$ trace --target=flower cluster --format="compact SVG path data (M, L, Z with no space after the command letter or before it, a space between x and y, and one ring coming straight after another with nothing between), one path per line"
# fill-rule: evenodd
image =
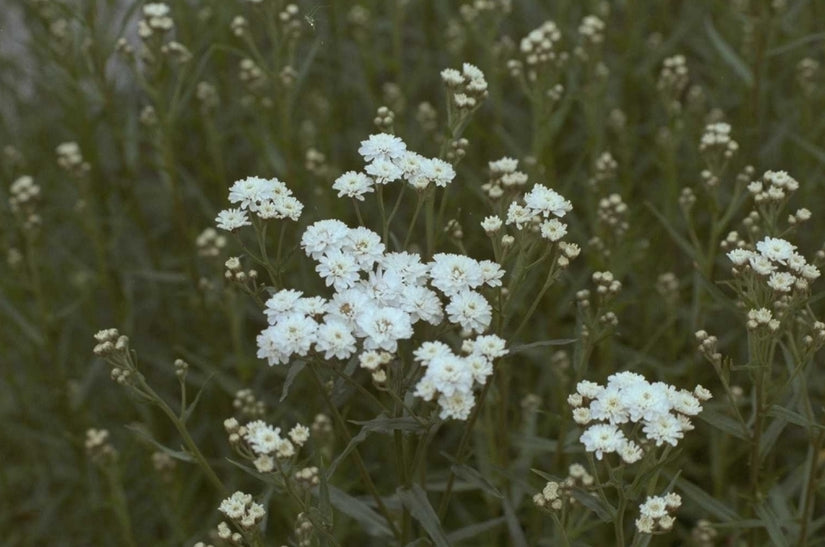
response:
M414 324L422 320L434 325L441 324L446 310L449 320L469 332L484 332L491 322L491 306L476 289L484 286L499 287L504 272L498 264L488 260L478 261L463 255L436 254L429 264L422 263L419 254L403 252L386 253L384 245L377 234L364 227L350 228L338 220L329 219L316 222L307 228L301 239L301 248L317 262L316 271L335 292L330 298L306 297L298 290L284 289L274 294L266 303L266 313L269 325L258 337L258 356L273 365L288 362L292 355L306 356L312 347L326 359L346 359L355 353L357 341L361 339L363 349L395 352L399 340L412 338ZM439 296L428 283L450 300L444 309Z
M799 291L806 291L810 284L820 276L820 271L815 265L808 263L804 256L796 252L796 246L781 238L766 237L757 243L755 251L743 248L734 249L727 253L728 257L735 266L734 273L739 273L739 269L751 270L759 276L767 279L766 285L776 293L785 294L791 293L795 289Z
M565 217L566 213L572 210L572 204L555 191L540 184L535 184L532 189L523 196L523 203L516 201L511 202L507 212L506 225L515 225L518 230L522 230L526 227L539 230L542 238L555 242L560 240L567 232L567 225L557 219Z
M109 431L104 429L97 429L91 428L86 431L86 436L84 444L86 452L94 463L101 465L111 462L117 459L118 454L115 448L109 443Z
M148 3L143 6L143 17L138 23L138 33L141 38L145 40L150 38L153 34L157 33L161 35L170 30L174 27L174 22L170 15L170 9L167 4L158 2L159 3Z
M415 395L429 401L437 400L440 408L440 418L445 419L453 418L466 421L475 403L473 392L474 386L483 386L493 371L493 360L508 353L504 340L495 335L483 335L471 340L465 340L462 346L462 355L456 355L447 344L437 341L424 342L414 353L414 357L425 369L425 373L416 386Z
M721 156L724 159L729 159L735 154L739 147L738 143L731 138L731 127L728 123L718 122L706 126L699 143L699 151L711 157Z
M310 436L310 429L300 424L296 424L289 432L287 436L281 436L281 428L272 426L261 420L256 420L241 426L235 418L230 418L224 421L224 426L229 436L230 443L234 446L245 456L252 460L257 470L262 473L270 472L274 470L276 466L275 458L282 460L292 458L308 440Z
M527 183L528 179L527 174L518 170L518 160L508 157L504 157L498 160L489 162L488 165L490 173L490 180L480 187L487 195L490 199L494 200L500 198L506 190L512 190L521 188Z
M657 88L662 94L670 106L672 101L678 106L680 97L689 83L689 73L686 61L684 55L676 55L664 59L657 83Z
M362 142L358 151L366 163L364 172L348 171L337 178L332 185L333 189L338 191L338 197L348 197L362 201L366 193L373 192L376 185L383 185L402 179L406 181L415 189L422 190L426 188L432 183L439 187L444 187L454 179L456 174L451 164L438 158L428 158L407 149L406 143L399 137L386 133L372 134Z
M639 506L640 516L635 522L637 529L640 533L649 534L659 531L667 531L671 530L675 522L675 518L671 514L681 506L681 497L677 494L672 492L662 496L650 496Z
M56 147L55 151L57 156L57 162L59 166L73 176L78 177L83 175L89 172L91 167L88 162L84 161L79 145L74 141L62 143Z
M748 186L748 190L753 197L756 203L771 202L782 202L790 194L796 191L799 187L799 183L785 171L766 171L763 175L761 180L751 182Z
M573 417L577 424L590 426L579 436L587 451L595 453L597 459L601 460L604 454L617 452L625 463L631 464L640 460L644 454L643 446L627 436L621 425L640 425L643 436L642 445L653 443L658 447L666 443L675 447L686 431L693 429L690 418L702 411L701 401L709 400L711 394L699 385L692 393L661 382L650 383L641 375L630 372L621 372L609 376L605 386L588 381L579 382L576 392L568 397L568 402L573 409Z
M229 201L234 204L238 204L237 208L222 210L215 219L218 228L229 231L233 231L243 226L251 225L246 212L254 213L260 218L264 220L288 218L296 222L303 210L303 204L293 196L292 191L281 181L276 178L266 179L252 176L237 181L230 187L229 196Z
M10 186L10 196L8 200L9 206L12 212L19 217L25 230L30 230L39 227L42 222L41 216L37 213L37 204L41 196L41 187L35 183L31 176L25 175L16 179Z
M554 21L548 20L522 38L519 44L519 50L523 60L514 59L507 62L507 66L510 74L517 77L523 74L528 82L535 82L542 73L546 72L548 68L559 68L568 58L568 53L560 50L560 44L562 37L561 31Z
M262 505L252 501L252 495L237 491L221 502L218 508L220 512L240 526L245 529L250 529L263 519L266 513ZM220 533L224 529L228 532L228 527L219 527L219 535L223 539L229 539L232 535L225 535Z
M548 481L541 492L536 493L533 497L533 501L536 506L545 509L549 508L555 511L560 511L565 503L570 504L575 502L573 491L575 487L579 486L587 488L594 484L595 478L580 464L570 464L567 478L560 482L556 481Z
M451 103L463 111L470 111L478 107L488 94L488 85L483 73L475 66L469 63L463 63L461 71L455 69L449 68L442 70L441 75L443 81L447 87L453 93L450 96Z

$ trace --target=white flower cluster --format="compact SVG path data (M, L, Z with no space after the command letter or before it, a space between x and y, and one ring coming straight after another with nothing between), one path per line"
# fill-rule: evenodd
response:
M658 447L665 443L675 446L686 432L694 428L689 418L700 413L702 409L701 402L710 399L711 393L698 385L693 392L682 390L661 382L650 383L641 375L630 372L620 372L609 376L605 386L588 381L581 381L577 386L577 392L568 397L568 402L573 409L573 418L579 425L590 425L579 437L587 452L594 452L600 461L605 453L618 453L625 463L631 464L640 460L644 454L643 447L633 439L627 437L621 426L628 424L641 426L641 432L644 437L643 444L654 443Z
M537 228L543 238L555 242L560 240L567 232L567 225L557 219L564 217L566 213L572 210L572 204L555 191L540 184L536 184L530 191L523 196L523 204L516 201L511 202L507 212L506 225L515 225L518 230L522 230L526 227Z
M572 464L569 468L568 476L563 482L552 481L548 481L541 492L536 493L533 497L533 501L536 506L546 509L549 508L555 511L561 510L565 503L571 504L575 502L573 494L573 490L578 484L585 488L594 485L595 479L581 464Z
M169 15L170 9L167 3L148 3L143 6L143 18L138 23L138 33L141 38L145 40L149 38L156 32L162 34L170 30L174 27L174 21Z
M660 72L657 84L657 88L669 99L677 101L689 83L689 73L685 56L680 54L666 58L663 62L662 68Z
M587 15L582 20L578 29L579 34L585 46L590 47L595 47L601 44L604 40L605 22L595 15Z
M708 124L705 128L700 140L699 149L702 152L714 153L718 152L726 159L731 158L736 152L739 146L737 142L731 138L731 127L728 123L720 122Z
M461 71L450 68L445 69L441 71L442 80L450 91L453 93L452 98L453 103L461 110L473 110L488 96L488 85L482 71L477 67L469 63L463 63Z
M320 220L309 226L302 236L301 245L307 255L317 261L316 271L335 292L328 300L322 297L304 297L300 290L283 289L267 300L265 312L270 325L258 336L258 358L267 359L270 365L287 363L292 355L306 356L312 347L326 359L347 359L356 352L357 339L362 340L363 349L396 352L398 340L409 339L413 334L413 325L421 320L437 326L442 322L445 310L450 322L460 325L465 331L481 333L489 326L492 315L491 306L476 289L484 286L499 287L504 272L498 264L488 260L478 261L463 255L436 254L429 264L422 263L419 254L403 252L386 253L379 235L364 227L350 228L337 219ZM439 295L427 286L428 282L450 300L444 309Z
M508 157L505 157L488 163L490 173L490 177L489 181L483 184L481 188L489 198L494 200L500 198L506 190L518 189L526 185L528 179L527 174L518 170L518 160Z
M264 220L289 218L290 220L297 221L304 207L302 203L293 195L291 190L281 181L276 178L268 179L252 176L237 181L230 187L229 196L229 201L234 204L238 204L238 208L232 208L221 211L216 218L216 227L229 231L233 231L243 226L251 225L246 212L255 213L258 217Z
M281 428L272 426L261 420L256 420L241 426L235 418L230 418L224 421L224 426L229 436L230 444L237 447L243 447L242 453L250 457L258 471L262 473L270 472L276 467L274 458L289 459L296 455L299 449L308 441L310 434L309 428L297 423L289 432L287 436L281 436Z
M790 194L796 191L799 187L799 183L785 171L766 171L763 175L761 181L754 181L749 184L748 189L752 195L756 203L769 202L779 202L783 200Z
M367 164L363 172L349 171L338 177L331 186L338 191L338 197L349 197L363 201L364 194L374 191L375 184L384 185L403 178L415 189L420 190L427 188L431 183L443 188L454 179L456 174L451 164L438 158L428 158L407 149L406 143L399 137L385 133L378 133L361 142L359 153Z
M677 494L672 492L662 496L650 496L639 506L640 516L635 522L638 532L646 534L651 534L657 531L667 531L671 530L675 522L675 518L671 514L680 507L682 502L681 497Z
M483 386L493 371L493 360L508 353L505 341L496 335L483 335L471 340L465 340L462 346L462 355L456 355L448 345L438 341L424 342L414 353L414 357L425 369L425 373L416 386L415 395L429 401L437 400L441 410L439 415L443 419L452 418L465 421L476 403L473 391L474 386Z
M16 213L23 208L36 202L41 197L41 187L33 181L35 180L31 176L25 175L16 179L10 186L10 196L8 202L11 210Z
M57 157L57 162L60 167L69 173L74 176L81 176L89 172L91 167L88 162L84 161L80 147L75 141L60 143L55 150Z
M263 506L253 501L251 495L240 491L237 491L229 497L223 500L219 506L219 511L245 529L250 529L263 519L266 513ZM225 527L218 527L220 529Z
M560 50L560 44L562 37L561 31L554 21L548 20L521 39L519 47L523 60L512 59L506 64L511 75L516 77L521 75L526 65L525 76L528 82L535 82L541 73L548 67L559 67L568 59L568 53Z
M756 244L756 251L740 248L734 249L727 253L728 257L735 266L746 267L762 277L767 277L767 285L777 293L790 293L794 289L802 291L807 290L810 284L820 276L820 270L812 264L808 263L804 256L796 252L796 246L781 238L766 237Z

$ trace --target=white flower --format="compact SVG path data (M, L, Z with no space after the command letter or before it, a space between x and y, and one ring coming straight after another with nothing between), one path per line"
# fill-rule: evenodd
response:
M337 178L333 183L332 188L338 191L338 197L349 197L364 201L364 194L374 191L373 185L374 181L369 177L363 173L352 171L348 171Z
M656 519L663 517L667 514L667 505L664 498L659 496L649 496L639 509L641 515Z
M266 302L264 311L271 326L286 312L295 311L296 304L303 295L301 291L290 289L282 289L270 297Z
M446 344L440 341L424 341L413 353L414 359L420 362L424 366L428 366L432 360L438 357L452 354L450 347Z
M433 256L433 260L430 264L430 275L434 286L447 296L451 296L461 291L478 287L483 283L482 270L478 262L472 258L462 255L438 253Z
M300 424L296 424L289 432L288 434L293 443L299 446L303 446L309 438L310 434L309 428Z
M401 159L407 149L406 145L399 137L389 134L382 133L369 136L367 140L361 141L361 145L357 151L363 158L365 162L373 162L376 160L392 161Z
M766 257L760 254L752 253L748 258L749 263L754 272L760 275L769 275L776 270L776 266Z
M657 447L665 443L676 446L679 439L683 438L683 431L679 420L671 414L665 413L654 417L652 421L646 421L643 430L648 439L655 441Z
M318 260L318 264L315 269L319 276L324 279L327 286L333 286L338 291L344 290L353 286L360 278L360 271L355 258L349 253L342 252L341 250L330 249L322 256Z
M472 354L464 358L472 374L473 380L480 385L484 385L488 377L492 375L493 371L492 362L482 355L478 354Z
M457 391L463 392L467 392L471 391L473 383L473 370L463 358L450 353L436 357L429 362L425 376L432 381L437 391L443 395L449 396L453 394Z
M749 262L750 257L753 255L753 252L745 249L741 249L737 248L732 250L727 253L727 256L731 261L734 265L741 266Z
M398 340L410 338L414 334L409 314L391 307L369 309L357 315L356 322L365 335L364 345L365 349L383 349L390 352L396 352Z
M436 326L442 322L443 318L443 313L441 301L436 293L426 287L420 286L408 286L404 293L406 300L403 306L403 310L411 315L411 319L414 323L421 320Z
M234 208L224 210L220 211L215 220L217 227L227 231L234 231L243 226L252 225L245 212L240 209Z
M764 239L756 244L757 250L765 257L784 265L793 255L796 247L785 240L780 238L765 237Z
M617 451L620 456L625 463L630 464L640 461L644 454L641 448L634 442L628 439Z
M547 217L552 214L557 217L562 217L572 209L572 204L555 191L537 183L524 197L525 206L533 212L542 216Z
M280 433L280 428L275 428L259 420L257 420L246 425L246 433L244 437L254 452L260 455L269 454L275 451L281 440Z
M624 401L624 394L617 388L612 386L608 386L600 393L596 399L591 402L590 408L592 417L596 420L605 420L612 424L622 424L628 422L629 418L629 413Z
M523 229L524 225L528 224L534 219L533 212L529 209L521 205L516 202L512 202L508 208L506 223L507 225L515 224L517 229Z
M491 361L499 357L506 355L509 351L506 347L506 341L495 334L478 336L473 342L471 352L473 354L479 354Z
M259 334L256 340L258 346L257 357L261 359L266 359L269 365L284 364L288 363L290 358L290 354L286 353L283 349L274 327L270 326Z
M454 168L451 164L438 158L434 158L427 160L423 167L423 173L428 179L433 181L436 186L441 187L446 187L449 183L453 181L456 175Z
M459 420L467 420L475 404L474 394L470 391L465 392L457 391L450 395L441 395L438 400L441 410L438 417L445 420L451 418Z
M770 276L767 282L769 287L779 292L790 292L794 284L797 280L797 278L788 272L773 272Z
M485 233L489 235L494 234L499 231L503 224L503 222L501 218L497 216L488 216L481 222L481 226Z
M584 444L586 451L595 453L597 459L602 460L603 454L615 452L624 445L627 440L623 433L615 425L607 424L596 424L587 428L580 437L580 441Z
M246 506L251 502L252 496L236 490L236 492L222 501L219 507L219 511L229 518L235 520L241 519L244 515L246 510Z
M281 349L282 353L288 356L294 354L301 356L305 356L308 352L312 344L315 340L315 336L318 326L314 320L301 314L293 313L281 317L276 324L265 329L262 334L267 333Z
M341 319L334 317L329 317L326 321L319 326L315 346L316 351L324 352L324 358L327 359L335 358L340 359L347 359L356 352L356 340L347 324Z
M451 322L459 324L464 329L473 332L483 332L489 325L492 318L492 310L490 305L482 295L474 291L466 290L453 295L445 309Z
M578 394L585 398L591 399L595 399L605 388L593 382L586 380L581 380L577 385L576 389Z
M567 232L567 225L557 219L553 218L540 223L540 231L542 238L555 242L560 240Z
M416 253L400 252L385 253L379 261L384 270L398 273L405 284L418 286L426 284L429 268L426 264L421 263L421 259L420 255Z
M625 389L624 402L627 408L631 420L635 422L642 420L650 421L669 412L672 407L667 395L667 385L659 382L652 384L645 382L640 382Z
M481 270L482 282L488 286L493 287L500 287L502 284L501 280L503 277L505 272L498 263L488 260L483 260L478 263Z
M374 177L376 184L386 184L399 179L403 175L403 171L398 166L388 159L383 159L379 158L368 164L365 168L366 173Z
M378 234L367 228L360 226L349 230L344 247L354 258L362 270L366 271L372 268L376 261L380 261L383 256L385 248Z
M307 255L317 260L329 249L340 249L350 230L344 223L336 219L327 219L316 222L306 228L301 240L301 245Z
M332 317L338 317L351 327L356 327L356 317L360 314L374 307L374 303L367 293L361 288L355 288L337 292L331 297L326 306L327 315L325 319ZM363 336L363 333L356 332L356 336Z

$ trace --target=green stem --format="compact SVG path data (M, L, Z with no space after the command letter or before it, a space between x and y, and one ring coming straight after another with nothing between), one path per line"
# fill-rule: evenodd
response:
M417 199L415 209L409 224L405 237L402 250L408 249L409 242L414 228L423 203L423 196L420 191L417 195Z
M104 466L104 474L108 484L112 507L114 513L121 531L121 537L127 546L136 547L137 544L133 536L131 520L129 515L126 495L122 483L119 467L117 461Z

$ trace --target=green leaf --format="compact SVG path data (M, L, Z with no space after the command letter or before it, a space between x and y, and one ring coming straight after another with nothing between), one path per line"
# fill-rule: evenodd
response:
M616 513L616 509L602 500L598 496L586 491L577 488L573 490L573 497L583 505L592 511L604 522L612 522Z
M649 202L645 202L645 205L661 223L674 241L688 256L693 257L695 252L691 244L671 226L667 218L666 218Z
M400 488L396 491L399 498L403 505L408 509L410 513L422 526L437 547L449 547L449 542L442 528L441 523L435 511L430 503L424 490L419 485L415 484L408 489Z
M742 519L733 508L708 494L698 486L683 478L679 478L676 483L678 489L710 515L712 515L714 520L730 521L741 521Z
M577 339L555 339L553 340L548 340L533 342L512 347L508 350L510 354L514 354L528 351L532 349L553 346L565 345L574 343Z
M386 434L393 432L397 430L418 432L426 430L426 426L420 423L412 417L403 417L391 418L381 414L374 419L366 421L352 421L350 422L362 426L361 430L353 437L345 448L331 464L327 470L327 477L331 477L334 473L337 467L349 454L359 444L364 441L369 434L373 432L378 432Z
M705 29L711 42L726 64L740 77L747 87L753 87L754 83L754 77L752 71L743 60L726 41L722 37L717 31L714 26L711 19L707 18L705 21Z
M392 534L385 521L381 516L363 501L348 494L332 485L327 484L329 501L337 510L353 519L360 524L368 535L376 537L392 537Z
M280 397L279 402L283 402L288 395L289 390L298 374L304 369L306 362L302 360L297 360L291 364L288 371L282 388L282 392Z
M447 538L450 543L457 543L474 537L478 535L498 527L506 521L506 517L497 517L490 520L480 523L473 524L448 533Z
M795 425L803 427L807 429L816 428L825 430L825 426L812 422L802 415L796 412L784 407L776 405L772 405L768 411L768 415L774 417L779 418Z
M451 467L454 474L468 483L475 485L479 489L499 499L503 498L502 492L495 487L492 483L477 470L465 464L454 463Z
M749 440L747 432L743 430L743 425L730 417L710 409L704 409L697 417L723 432L742 440Z
M779 523L779 519L775 513L768 507L765 504L761 503L756 506L755 510L761 521L768 533L774 546L780 547L791 546L787 538L788 534L783 531Z
M174 450L160 443L153 438L149 432L142 427L142 425L129 424L124 427L136 434L141 440L150 444L162 452L177 460L187 462L194 462L194 458L187 452Z
M825 164L825 150L796 134L790 134L789 136L791 140L804 150L816 158L821 163Z
M206 379L202 384L196 395L194 399L191 403L184 411L181 417L181 421L185 424L195 409L207 385L215 375L214 373L209 376Z
M18 326L23 334L30 339L33 343L39 347L44 346L44 340L38 329L33 325L19 312L11 304L3 293L0 291L0 311L2 311ZM93 344L90 338L90 349Z
M509 498L505 497L503 500L503 504L504 514L508 529L510 540L509 544L518 547L527 547L527 541L523 530L520 523L517 518Z

